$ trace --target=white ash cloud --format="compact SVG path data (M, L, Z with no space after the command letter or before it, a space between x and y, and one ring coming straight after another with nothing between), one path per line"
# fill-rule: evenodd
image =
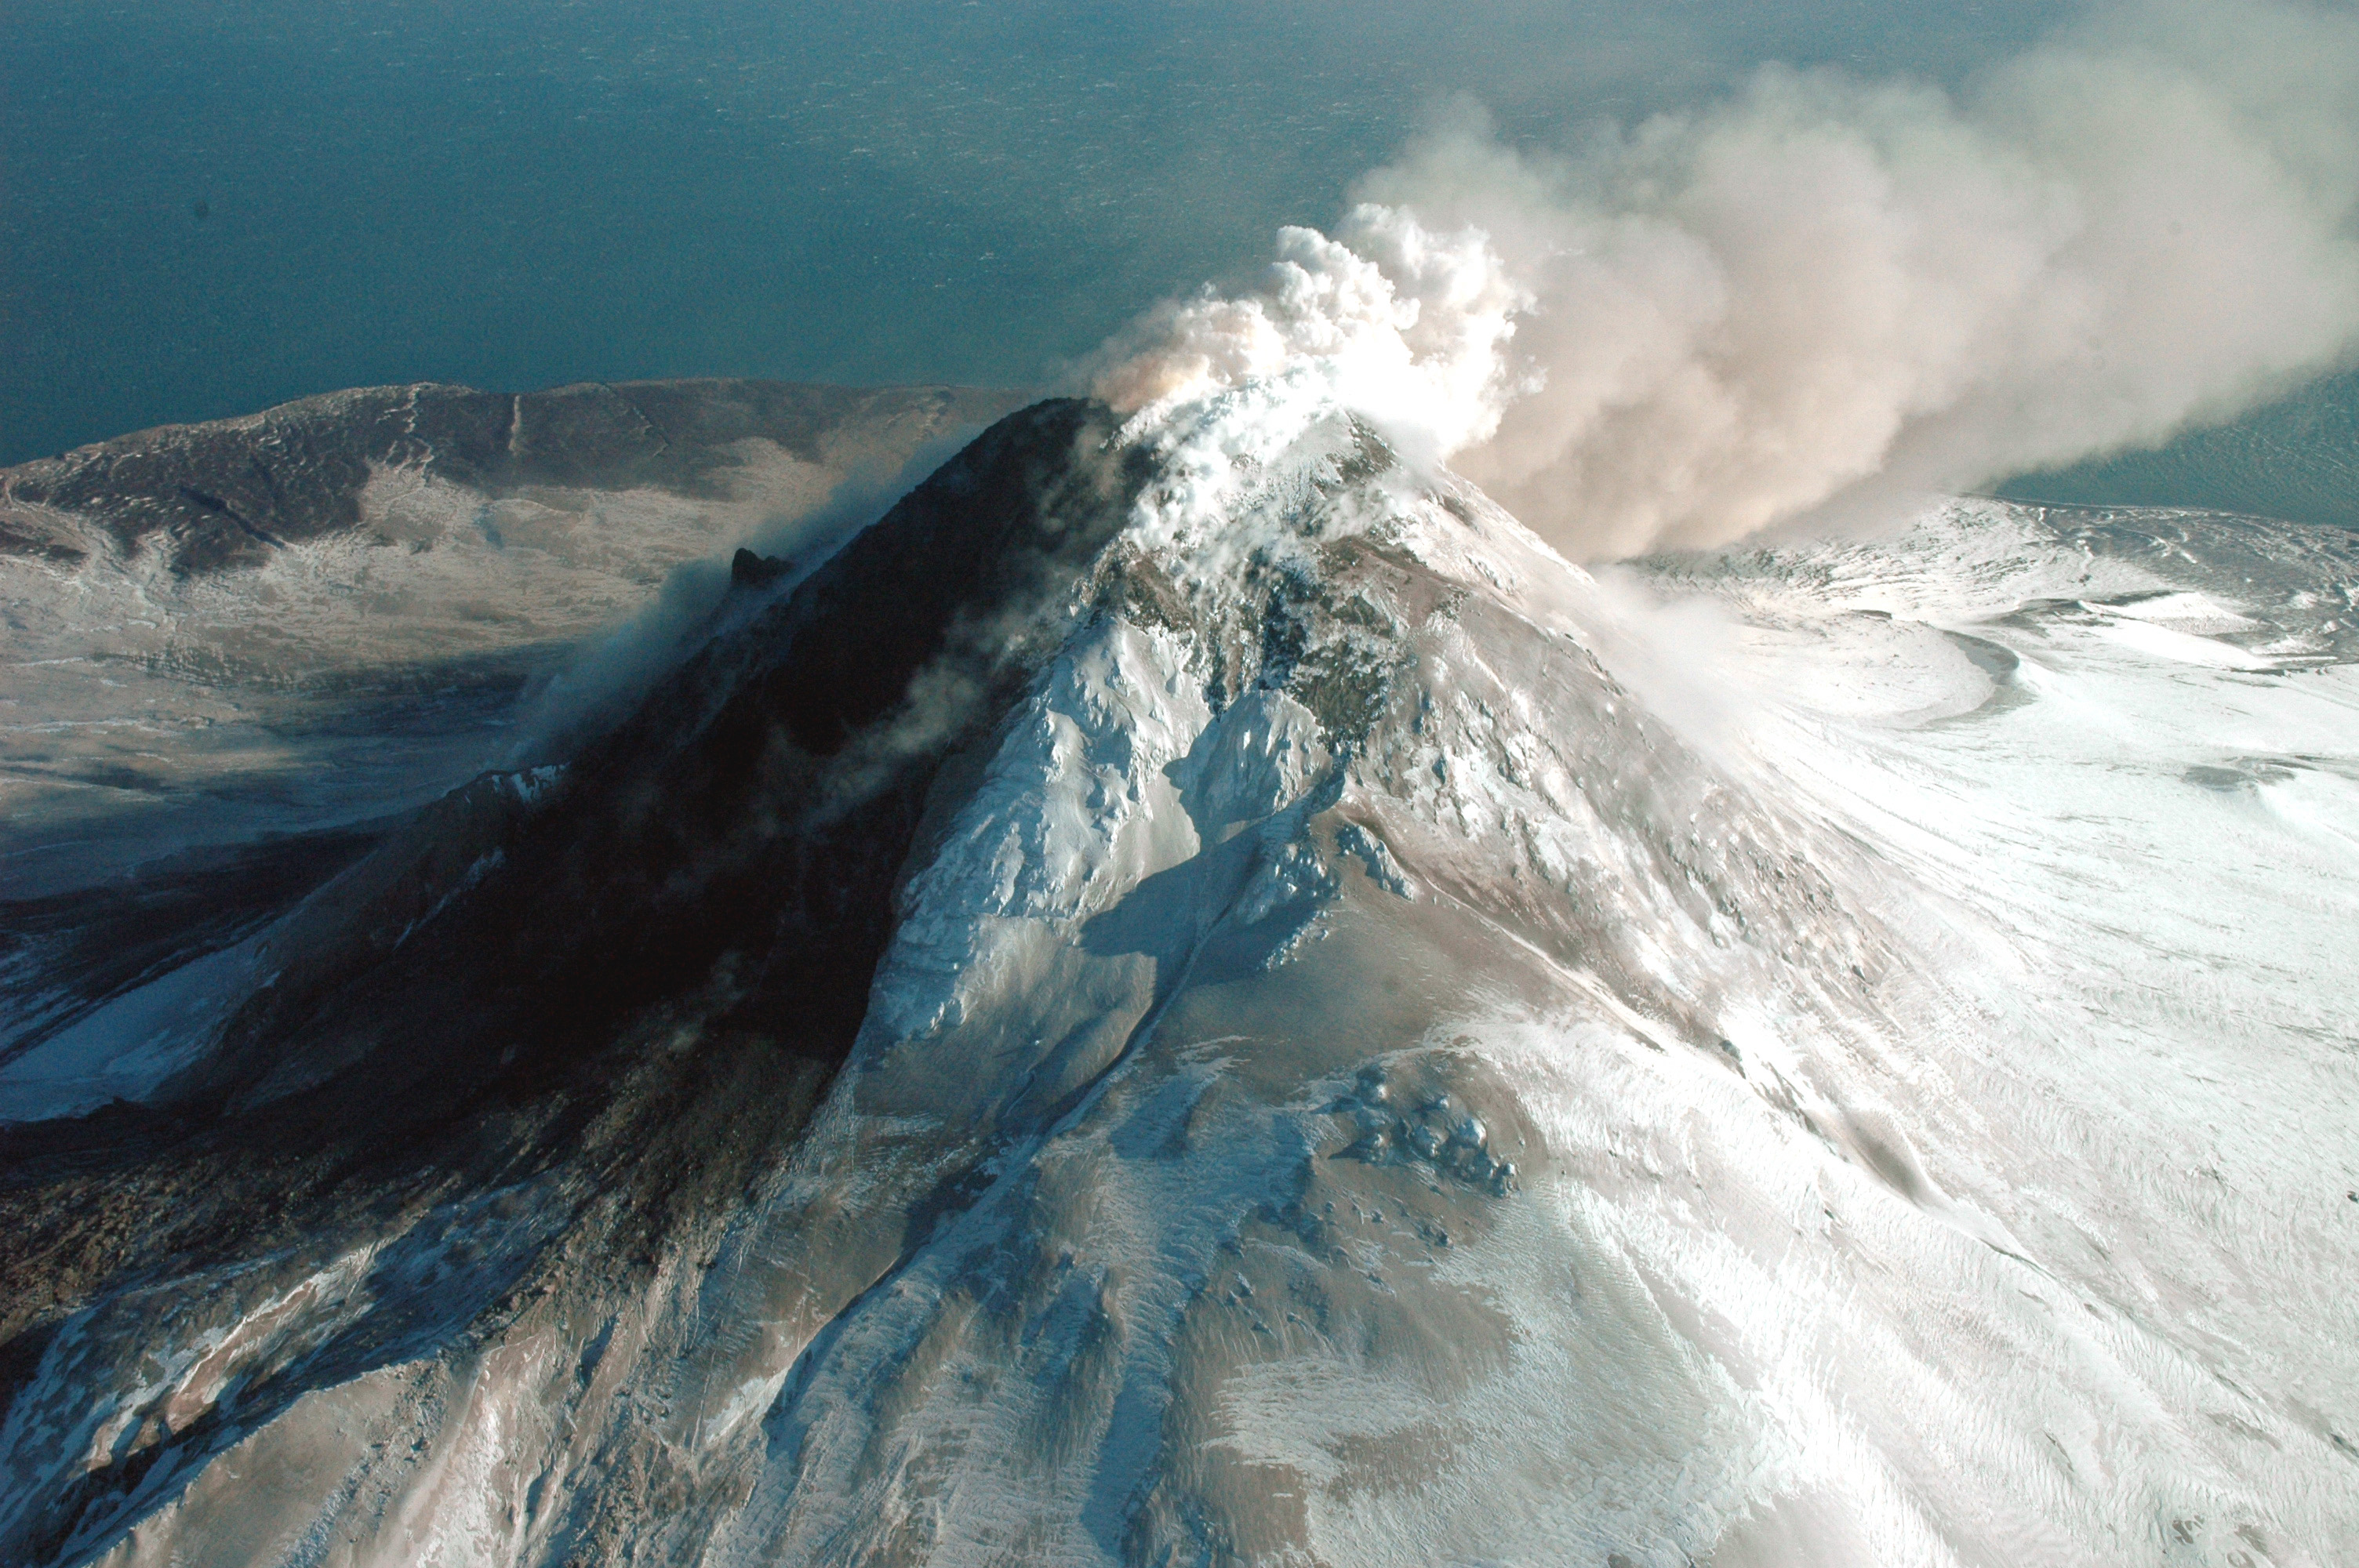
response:
M1096 390L1126 410L1168 405L1251 380L1288 377L1321 384L1424 455L1446 458L1571 555L1587 559L1725 542L1798 515L1864 507L1896 492L1962 490L2026 470L2161 440L2190 424L2223 419L2352 358L2359 330L2359 15L2281 5L2170 3L2105 11L1952 92L1924 83L1769 68L1726 103L1591 133L1574 150L1538 154L1502 146L1475 109L1462 108L1360 186L1358 205L1334 238L1290 228L1258 287L1165 305L1111 349Z
M1356 208L1336 239L1299 226L1279 231L1277 252L1257 292L1235 297L1211 293L1158 306L1120 342L1094 390L1120 410L1189 401L1213 390L1290 376L1323 388L1438 458L1491 437L1508 401L1530 387L1508 350L1516 315L1537 305L1474 225L1440 234L1403 207L1366 203Z

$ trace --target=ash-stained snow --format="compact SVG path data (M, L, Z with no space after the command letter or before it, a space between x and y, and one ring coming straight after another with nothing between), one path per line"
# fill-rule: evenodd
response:
M1075 629L984 742L940 774L857 1041L805 1136L756 1184L660 1247L644 1288L476 1318L449 1340L392 1337L49 1555L130 1562L562 1563L592 1549L649 1562L2332 1565L2359 1551L2359 998L2341 949L2359 922L2359 697L2350 657L2351 555L2271 525L2171 514L2093 517L1962 502L1879 536L1643 563L1592 579L1453 478L1408 467L1372 430L1299 389L1245 387L1130 432L1161 464L1129 527L1075 589ZM16 1488L201 1391L191 1368L226 1346L332 1346L386 1310L371 1260L304 1261L214 1300L193 1285L156 1371L61 1330L35 1412L89 1390L91 1416L33 1461L7 1448Z
M1138 716L1127 785L1011 739L961 830L985 843L1052 819L1017 916L1003 880L928 871L832 1113L864 1174L790 1181L760 1249L806 1281L845 1269L844 1218L810 1223L822 1205L900 1214L951 1180L977 1195L907 1251L884 1247L773 1342L760 1482L717 1543L719 1561L833 1561L898 1544L929 1561L1553 1561L1907 1562L2329 1561L2359 1524L2349 1464L2315 1395L2350 1409L2353 1367L2315 1346L2349 1312L2319 1286L2351 1269L2349 1096L2327 1097L2283 1164L2190 1173L2188 1136L2227 1108L2179 1085L2192 1126L2122 1131L2123 1075L2257 1044L2236 1000L2107 1020L2094 1000L2144 983L2154 955L1998 921L1886 827L1902 789L1867 789L1860 764L1988 703L1996 683L1930 620L1878 619L1875 646L1787 624L1788 657L1737 697L1720 677L1695 748L1593 653L1677 660L1683 627L1590 585L1463 492L1464 519L1389 469L1321 506L1349 438L1320 425L1296 463L1234 464L1221 498L1266 532L1266 581L1306 600L1304 638L1375 665L1383 695L1365 730L1321 726L1334 765L1266 790L1260 748L1190 742L1191 727L1262 724L1261 688L1209 720L1172 670L1183 652L1204 668L1253 600L1221 589L1255 545L1165 514L1161 573L1214 607L1187 633L1102 623L1092 638L1158 652L1105 696L1052 675L1035 711ZM1924 666L1881 712L1873 682L1837 721L1769 692L1802 669L1832 685L1867 661ZM1948 589L1964 624L2022 609L1990 580L2059 575L2018 556ZM2047 827L2037 754L1979 801L2025 833ZM1271 957L1261 919L1288 901L1312 910L1326 939ZM2321 1030L2280 1083L2348 1082L2348 1054ZM1901 561L1886 586L1925 614L1945 590ZM1423 906L1344 867L1375 860L1434 894ZM2322 954L2303 956L2312 1016L2341 1007ZM2151 587L2139 567L2082 562L2089 581ZM1023 810L1062 781L1096 811ZM1874 806L1835 800L1832 748ZM1998 885L2013 875L1997 843L1967 843ZM2259 906L2243 910L2256 951L2278 946ZM903 1005L963 983L964 1007ZM2180 660L2138 674L2169 689Z

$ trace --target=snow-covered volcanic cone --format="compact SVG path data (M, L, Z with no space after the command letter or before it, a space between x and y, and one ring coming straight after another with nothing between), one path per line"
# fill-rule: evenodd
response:
M736 589L701 651L562 771L484 777L431 806L239 949L235 1005L105 1110L9 1134L0 1557L30 1563L2335 1563L2359 1551L2359 1072L2347 935L2359 927L2359 730L2349 540L2235 519L1950 506L1882 539L1689 557L1590 576L1453 477L1301 387L1250 382L1124 421L1088 403L1046 403L1007 417L803 580Z

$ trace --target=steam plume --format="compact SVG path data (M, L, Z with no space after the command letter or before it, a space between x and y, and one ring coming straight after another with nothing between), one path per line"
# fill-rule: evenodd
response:
M1307 377L1428 455L1444 456L1570 553L1588 559L1726 541L1804 513L1865 504L1893 491L1953 490L2095 453L2160 441L2189 424L2223 419L2348 359L2359 336L2359 20L2351 12L2169 2L2106 12L1952 93L1929 85L1772 67L1720 105L1593 134L1576 150L1538 156L1503 147L1477 110L1464 105L1363 185L1336 238L1290 228L1258 288L1167 304L1112 349L1097 391L1125 410L1166 404L1256 378Z

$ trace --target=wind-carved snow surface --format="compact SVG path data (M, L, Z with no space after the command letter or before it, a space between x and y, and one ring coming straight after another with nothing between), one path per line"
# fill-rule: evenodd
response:
M1312 382L1282 377L1158 408L1129 430L1163 475L1078 595L1075 630L978 753L944 771L858 1042L804 1142L706 1238L666 1255L633 1304L381 1351L153 1491L136 1530L64 1553L116 1562L553 1563L613 1545L622 1518L636 1561L805 1563L2334 1564L2359 1546L2359 1068L2343 938L2359 925L2354 552L2266 525L2154 514L2090 519L1961 503L1886 538L1659 562L1593 579L1450 475L1408 462ZM146 1387L68 1424L64 1392L105 1326L67 1325L9 1422L54 1423L56 1455L132 1441L224 1345L333 1346L381 1261L290 1259L175 1344ZM8 1438L12 1477L68 1462Z
M1146 505L1125 574L1169 591L1091 625L1043 680L909 898L863 1042L809 1151L743 1230L716 1317L762 1323L702 1440L736 1447L747 1498L714 1538L712 1561L1926 1563L2332 1563L2359 1538L2351 1309L2335 1285L2354 1264L2348 993L2324 947L2351 921L2347 670L2229 693L2096 636L2118 688L1922 719L1679 689L1689 622L1598 589L1465 489L1412 477L1332 411L1286 426L1252 393L1193 410L1200 449ZM2112 869L2106 835L2057 837L2048 780L2093 762L2082 703L2215 725L2226 698L2269 703L2343 772L2309 768L2327 829L2290 924L2255 874L2205 886L2254 848ZM2095 560L2023 518L1956 518L1940 550L1857 550L1915 610L1874 654L1799 643L1766 680L1912 658L1968 694L1994 685L1938 628L2022 608L2027 573L2120 592L2152 568ZM1818 623L1851 620L1821 560L1767 558L1715 587L1814 600ZM1919 782L1924 737L2018 752L2012 772ZM2229 949L2176 943L2187 904L2216 903L2245 934ZM2136 890L2099 913L2047 881L2095 873ZM1251 639L1261 663L1232 690L1228 648ZM2169 777L2190 814L2231 797ZM1661 690L1658 706L1607 671L1626 662ZM1963 563L1995 524L2007 562ZM2200 985L2158 971L2210 961Z

